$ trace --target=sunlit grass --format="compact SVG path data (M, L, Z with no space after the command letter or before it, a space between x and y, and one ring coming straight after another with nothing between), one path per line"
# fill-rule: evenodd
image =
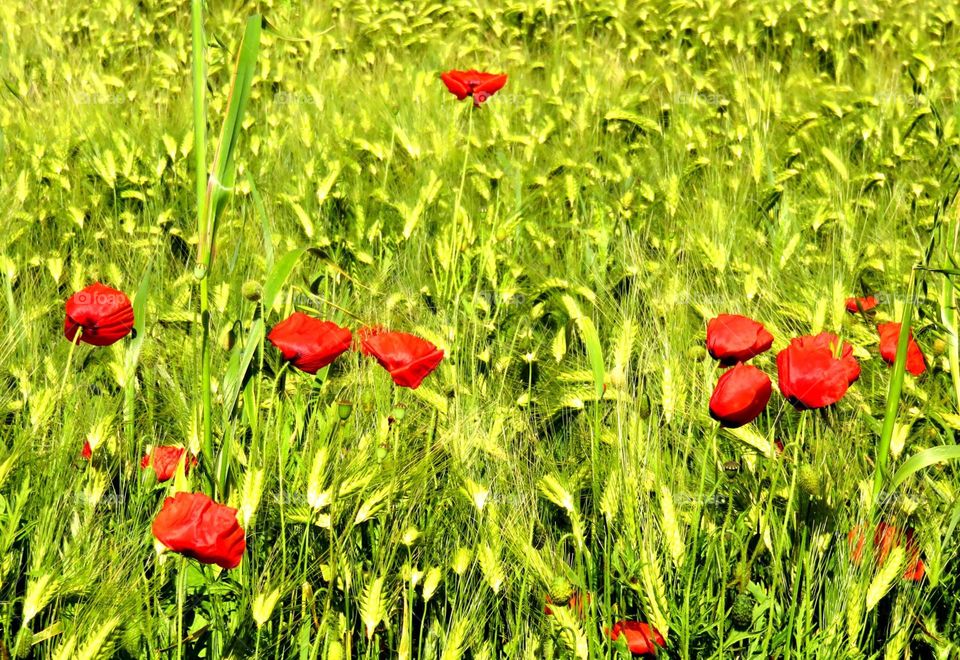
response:
M223 572L155 550L149 527L170 487L138 468L147 445L181 444L200 454L204 438L200 391L202 360L190 12L186 2L0 3L0 438L0 651L21 657L190 657L616 657L605 630L624 618L652 623L667 637L663 657L954 657L958 635L957 463L939 462L873 488L892 370L878 356L876 329L843 307L848 295L877 295L877 322L902 320L914 271L918 280L913 330L930 367L920 379L905 375L897 414L887 425L891 477L924 449L950 455L960 420L951 363L952 292L944 274L912 267L955 269L958 57L954 6L776 4L469 2L398 5L392 2L209 4L205 10L208 134L215 137L227 112L237 47L251 13L267 20L240 137L236 178L219 223L209 282L212 452L181 486L206 491L215 475L219 501L239 509L248 547L240 568ZM763 322L775 337L774 348L751 362L776 379L775 355L794 336L830 330L852 343L863 374L839 403L825 411L796 412L776 391L761 418L737 431L720 430L706 406L721 369L703 350L705 322L718 313L744 313ZM446 358L417 390L399 389L373 361L348 352L317 379L286 368L263 334L296 309L354 328L375 324L415 333L444 349ZM64 300L95 280L123 290L138 304L138 336L105 348L72 346L62 337ZM915 529L927 572L921 583L900 580L900 556L852 561L848 531L869 523L873 509L884 521ZM477 109L453 99L438 77L450 68L506 71L509 83ZM545 597L562 604L572 593L591 594L583 603L544 615ZM90 463L79 457L85 439L95 448Z

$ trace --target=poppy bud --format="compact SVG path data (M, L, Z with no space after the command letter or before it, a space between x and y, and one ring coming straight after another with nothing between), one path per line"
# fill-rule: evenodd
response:
M340 401L337 405L337 414L340 421L344 421L348 420L352 412L353 404L351 401Z
M820 497L821 488L819 476L815 469L809 463L804 463L799 466L797 477L797 484L804 493L811 497Z
M750 628L752 623L754 605L754 601L750 594L746 592L742 592L737 594L731 609L731 620L737 630L746 630Z
M236 333L233 325L225 326L220 334L219 341L220 339L220 344L225 351L231 351L236 343Z
M549 595L553 602L558 603L566 603L575 592L574 586L564 577L559 575L554 577L550 584Z
M241 290L242 295L247 301L256 302L260 300L262 295L262 289L259 282L252 280L248 280L243 283Z
M34 637L32 631L28 626L23 625L16 637L14 645L14 655L18 658L26 658L31 657L33 641Z
M642 419L648 419L651 413L651 403L648 395L644 392L639 392L637 399L637 414Z

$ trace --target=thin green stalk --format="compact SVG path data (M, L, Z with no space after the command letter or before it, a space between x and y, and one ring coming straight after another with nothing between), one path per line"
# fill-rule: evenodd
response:
M135 418L136 396L136 370L134 369L132 373L128 375L128 379L124 386L124 420L126 444L128 449L133 446L135 439Z
M447 275L447 285L445 289L445 295L449 297L456 273L459 253L459 244L460 240L458 219L465 182L472 141L472 131L474 108L470 107L468 114L468 129L466 141L466 145L459 186L455 202L451 227L450 263Z
M177 605L177 656L178 660L182 660L183 656L184 626L184 609L186 593L186 579L187 559L181 555L178 560L176 583Z
M69 378L72 361L75 350L82 334L82 328L78 327L76 334L71 342L71 346L69 350L63 379L62 379L60 391L58 398L62 401Z
M691 547L695 558L698 551L704 509L707 469L708 464L715 464L718 451L717 446L717 436L719 432L719 426L715 426L712 432L709 445L709 453L703 457L697 490L699 501L691 538ZM690 621L690 609L696 561L688 561L686 565L686 587L684 591L683 610L683 631L680 636L681 640L681 657L689 657L690 631L692 627Z
M213 466L212 425L211 360L209 341L210 312L209 307L209 288L207 274L210 247L207 241L208 227L207 171L206 158L206 126L205 97L206 83L204 53L203 0L192 0L191 7L192 17L193 101L195 178L196 211L199 242L197 271L194 275L200 278L200 311L202 331L201 342L201 370L202 444L203 453L209 464Z
M941 320L949 335L947 351L955 399L954 403L956 410L960 411L960 335L957 324L955 283L949 275L944 274L941 294ZM960 229L960 218L951 225L945 222L941 226L942 235L941 239L945 250L949 250L944 266L945 269L952 267L950 256L957 253L958 237L957 233Z
M945 276L943 281L941 315L942 321L949 333L947 349L951 376L955 397L955 408L960 412L960 335L958 331L955 306L956 302L954 284L949 277Z
M916 270L912 270L907 299L904 304L895 361L892 370L883 425L877 450L873 492L871 507L871 520L877 508L878 500L881 493L888 470L890 446L898 411L905 373L905 367L908 343L910 333L916 287Z

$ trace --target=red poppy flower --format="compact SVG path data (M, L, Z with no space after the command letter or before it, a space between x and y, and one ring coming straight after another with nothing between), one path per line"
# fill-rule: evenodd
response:
M919 548L916 542L913 529L902 530L894 526L881 521L876 526L874 536L875 557L878 564L885 561L890 551L896 546L903 545L907 554L908 562L902 578L912 581L919 581L925 576L925 567L920 555ZM864 541L864 525L856 527L848 533L848 541L851 551L851 556L855 564L859 564L862 560Z
M82 449L81 456L84 459L89 461L92 457L92 448L89 441L85 441Z
M486 100L504 86L507 80L507 74L495 74L485 73L474 70L462 71L452 70L441 74L441 78L448 90L456 96L458 100L463 100L469 96L473 98L474 106L478 107Z
M798 409L822 408L839 401L845 394L850 384L856 381L860 374L860 368L852 353L852 346L848 343L843 343L840 357L835 357L834 351L840 342L839 338L829 332L813 336L808 336L792 339L789 346L777 355L778 381L780 392Z
M113 344L130 333L134 325L134 314L130 300L124 293L98 283L94 283L70 297L65 304L66 315L64 326L64 336L73 342L78 330L81 330L80 341L97 346L105 346Z
M873 296L867 296L858 298L854 297L848 298L845 302L846 310L851 313L856 314L862 309L863 312L867 312L874 309L877 305L877 299Z
M174 476L176 467L184 453L186 449L182 447L172 446L162 446L154 448L150 453L143 455L141 462L141 469L145 469L152 464L158 481L163 482L169 480ZM189 455L184 464L184 473L188 474L191 465L197 465L196 457Z
M771 379L758 368L741 363L724 373L718 381L711 397L709 405L710 415L725 427L736 428L753 421L763 412L770 398L772 391Z
M774 338L761 324L745 316L722 314L708 322L707 330L707 348L711 356L720 361L722 365L727 366L746 361L768 350L771 346Z
M410 334L398 332L379 332L369 336L362 341L361 350L364 355L372 355L390 374L396 384L415 390L421 383L439 364L444 356L443 351L430 342Z
M633 621L619 621L607 632L615 643L622 634L625 638L629 649L633 655L656 655L657 649L665 646L665 640L659 631L645 623Z
M333 322L319 320L301 312L296 312L288 318L274 326L267 337L269 341L281 351L283 358L305 373L314 374L334 361L337 357L350 348L352 341L352 334L349 329L339 327Z
M152 526L153 535L170 550L208 564L215 564L226 569L234 568L239 564L246 547L244 531L237 521L237 509L216 503L204 494L180 492L166 499Z
M897 348L901 327L900 323L881 323L877 327L880 339L880 352L882 357L887 363L892 365L895 361ZM920 376L926 369L925 358L917 343L915 342L911 331L908 336L908 343L906 363L906 370L914 376Z

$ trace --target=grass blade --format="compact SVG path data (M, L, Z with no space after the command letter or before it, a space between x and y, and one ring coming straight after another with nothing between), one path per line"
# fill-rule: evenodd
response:
M205 254L202 265L209 269L210 252L214 244L217 224L226 202L229 193L235 182L237 149L242 128L242 120L249 98L258 55L261 29L261 16L253 15L248 20L245 33L240 47L229 99L226 118L222 127L213 166L213 173L207 185L207 198L209 216L207 224L208 235L203 237Z
M892 370L883 425L877 450L872 505L875 509L887 471L889 459L891 440L893 436L905 374L905 367L908 343L911 327L914 299L916 292L916 271L912 271L911 276L908 297L904 305L896 355Z
M891 479L891 487L896 488L916 472L930 466L953 460L960 460L960 445L943 445L918 452L902 464Z

